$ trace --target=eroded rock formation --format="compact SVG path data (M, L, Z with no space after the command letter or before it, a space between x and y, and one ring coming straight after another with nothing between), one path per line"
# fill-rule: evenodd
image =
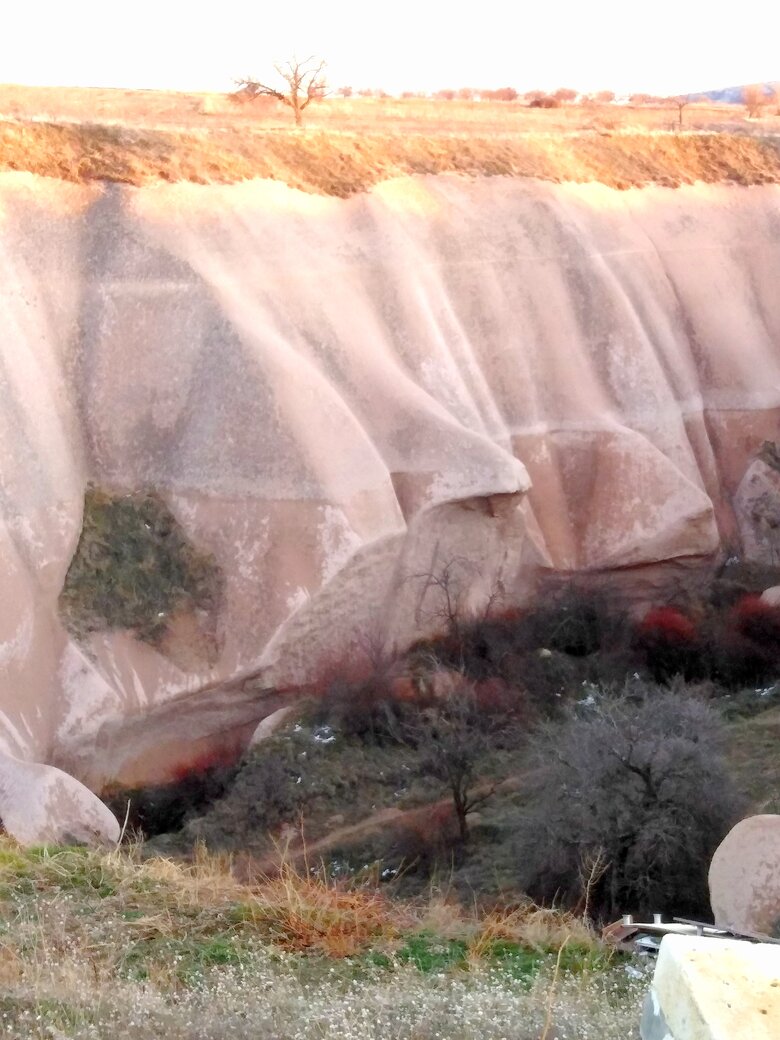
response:
M359 629L401 641L434 622L436 590L423 579L452 559L469 558L468 609L499 587L509 602L524 596L535 568L620 569L707 556L740 538L732 501L750 460L765 440L775 440L780 406L780 311L774 274L780 262L780 188L719 186L615 191L597 185L557 186L501 177L470 181L452 176L396 180L349 200L307 195L265 180L230 186L162 185L139 189L4 174L0 179L0 487L0 563L4 592L0 608L0 743L8 756L59 766L96 790L108 782L159 781L186 763L206 762L246 744L259 720L285 702L264 692L306 682L338 661ZM194 551L214 560L221 577L218 617L194 609L177 613L150 642L130 630L91 630L79 640L63 625L58 602L79 538L88 486L118 495L151 489L164 501Z

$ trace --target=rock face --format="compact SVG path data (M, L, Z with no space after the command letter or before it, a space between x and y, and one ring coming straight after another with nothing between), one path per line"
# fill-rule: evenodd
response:
M742 932L757 933L780 938L780 815L762 814L742 820L726 836L714 854L709 873L710 898L716 925Z
M18 759L56 764L96 790L108 780L160 782L184 764L205 762L246 744L259 720L282 704L262 691L299 684L335 667L360 630L401 642L435 623L437 590L425 577L459 558L470 560L459 591L463 609L478 608L497 586L510 602L522 598L536 569L620 569L705 557L739 532L731 502L752 455L776 434L780 408L780 309L774 275L780 261L780 188L697 187L616 192L597 185L557 186L501 177L470 181L452 176L394 181L347 200L303 194L271 181L226 186L160 185L141 189L59 183L22 174L0 176L0 319L0 565L5 589L0 608L0 746ZM128 630L93 631L78 640L63 627L58 602L80 533L86 488L91 484L114 495L152 490L176 519L194 550L215 561L221 576L219 616L166 616L164 636L143 642Z
M780 558L780 458L773 444L767 443L748 467L735 495L735 506L744 552L751 559L774 565Z
M641 1025L641 1040L774 1040L780 1033L780 946L708 938L668 935L662 941L651 990L647 999Z

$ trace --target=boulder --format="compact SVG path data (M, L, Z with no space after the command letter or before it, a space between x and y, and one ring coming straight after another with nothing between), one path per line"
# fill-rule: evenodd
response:
M78 844L97 845L117 843L120 837L120 826L112 812L87 788L77 780L58 768L38 763L22 761L7 753L0 753L0 817L7 833L24 845L51 844Z
M642 1040L776 1040L780 1032L780 946L691 936L667 935L662 941L652 986L645 1003L640 1032Z
M278 709L262 719L255 729L249 742L248 748L252 748L268 739L276 733L297 710L297 705L286 705Z
M764 814L746 818L738 823L723 840L714 854L709 871L710 898L716 926L739 931L780 937L780 815Z

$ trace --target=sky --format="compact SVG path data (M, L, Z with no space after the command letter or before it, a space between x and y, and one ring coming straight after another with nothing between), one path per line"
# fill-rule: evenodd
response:
M257 0L0 0L0 82L51 85L105 86L194 90L228 90L243 76L268 81L275 62L313 54L326 60L330 85L403 90L512 86L520 91L571 87L585 92L603 89L668 95L780 79L780 0L753 0L748 4L719 5L716 0L578 0L383 0L293 0L283 4Z

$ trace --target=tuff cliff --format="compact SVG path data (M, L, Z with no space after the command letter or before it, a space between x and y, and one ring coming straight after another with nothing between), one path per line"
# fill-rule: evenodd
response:
M780 406L780 186L709 185L627 190L506 178L415 177L388 181L349 199L309 195L265 179L221 186L75 184L24 174L0 174L0 574L0 740L4 753L0 811L18 788L16 760L57 766L95 790L110 781L159 780L179 765L240 746L260 719L284 703L280 689L307 682L340 658L360 631L404 641L431 623L423 576L455 558L469 558L474 609L498 586L508 600L522 600L537 569L623 569L709 555L744 538L751 524L751 461L764 441L776 439ZM121 629L66 629L61 595L80 536L88 488L116 497L153 491L168 532L175 522L189 551L219 574L218 591L178 612L162 610L152 639Z

